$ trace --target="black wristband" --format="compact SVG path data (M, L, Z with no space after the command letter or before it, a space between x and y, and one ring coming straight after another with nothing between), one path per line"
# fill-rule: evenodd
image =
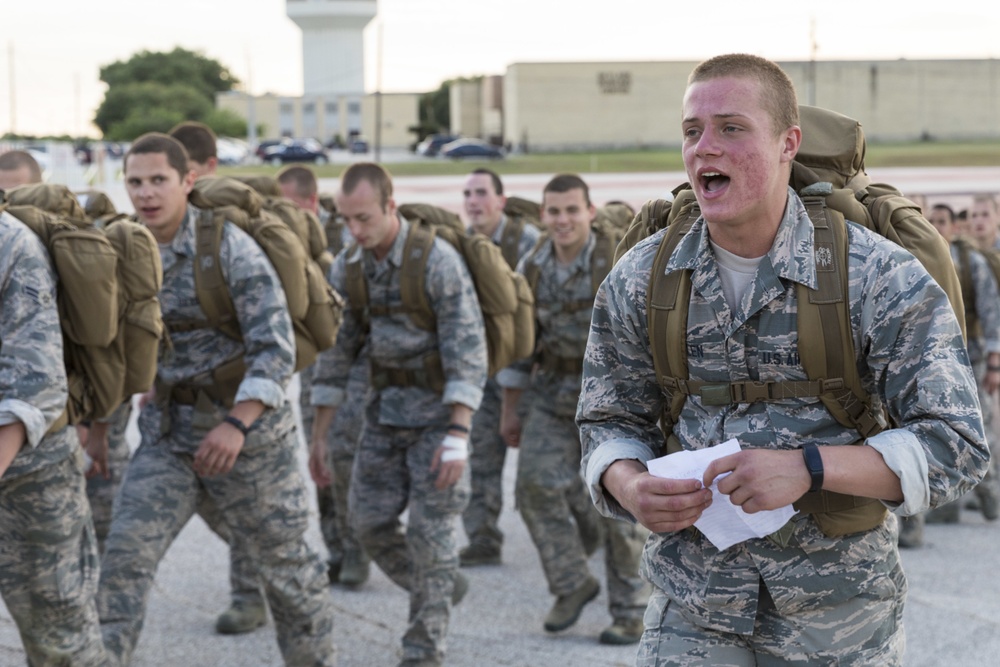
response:
M248 434L250 429L243 421L231 415L226 415L223 419L224 422L229 424L233 426L239 430L245 438Z
M450 431L456 431L465 434L469 434L470 430L469 428L463 425L456 423L449 423L447 430Z
M994 366L988 365L987 367L987 371L990 372L996 372L1000 371L1000 366Z
M822 489L824 478L824 471L822 458L818 448L815 444L807 443L800 447L802 451L806 467L810 475L811 481L810 492L816 492Z

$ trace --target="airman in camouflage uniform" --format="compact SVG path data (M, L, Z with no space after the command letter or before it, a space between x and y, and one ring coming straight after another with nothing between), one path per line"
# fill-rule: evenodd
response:
M958 235L954 212L948 205L938 204L931 208L927 218L950 244L951 257L960 278L965 308L968 353L977 382L987 442L992 442L996 432L998 416L997 395L1000 390L1000 292L995 275L983 253L977 250L973 242ZM928 522L959 522L961 503L957 501L940 507L928 513L902 518L900 530L900 546L915 547L921 545L925 515ZM991 522L998 518L998 502L1000 498L994 460L990 471L974 490L984 517Z
M957 321L945 294L912 255L860 226L848 224L849 312L861 381L895 426L865 439L835 419L816 396L719 405L696 394L687 395L672 433L684 450L701 449L736 437L744 449L710 464L702 480L654 478L646 471L645 462L666 452L659 419L669 410L653 369L645 304L652 264L662 232L639 243L620 260L598 292L584 367L584 383L577 417L583 440L585 474L594 501L603 514L637 520L654 532L645 549L641 572L654 585L636 665L778 664L900 665L903 651L902 608L907 586L896 547L898 515L909 515L954 499L981 479L989 461L973 378ZM789 168L801 142L794 88L779 66L753 55L718 56L698 66L690 78L683 106L684 161L703 214L668 259L665 272L691 271L690 301L685 342L689 379L718 382L802 380L806 375L798 359L796 283L816 284L814 228L800 199L788 186ZM770 539L750 539L720 552L692 526L711 501L712 484L747 512L779 508L804 498L811 489L879 500L874 527L830 537L819 526L831 517L800 513Z
M463 522L470 544L459 552L461 566L500 564L503 535L498 524L502 506L502 477L507 448L499 432L502 391L494 378L490 378L485 387L483 401L473 419L470 437L471 449L469 463L471 475L471 494L468 506L463 513ZM514 269L518 261L533 248L541 233L540 229L524 218L511 219L504 212L505 197L501 180L495 172L484 168L473 171L467 178L463 191L464 208L470 231L487 236L504 251L504 256Z
M120 491L102 565L98 602L105 647L123 664L128 664L143 624L146 602L160 558L206 496L219 508L233 545L251 556L262 580L286 665L333 665L332 614L322 562L305 542L308 514L305 485L297 469L294 417L284 394L294 366L294 339L281 285L262 248L230 222L224 226L219 257L244 337L241 342L197 323L205 321L194 288L195 224L200 212L186 202L194 180L181 145L167 135L151 134L138 138L125 158L126 185L139 217L159 241L165 279L159 296L164 319L172 331L170 347L161 346L155 397L146 397L139 419L141 440Z
M230 548L230 606L216 618L215 630L222 634L240 634L251 631L265 624L267 619L266 605L260 579L253 564L251 555L235 545L221 511L209 496L204 496L199 502L197 512L212 530L228 543ZM216 176L218 163L216 135L209 126L197 121L184 121L171 128L169 135L180 143L188 153L188 164L196 179L204 177L211 178Z
M107 663L100 632L95 602L98 558L82 466L82 452L74 429L65 425L67 383L63 361L62 336L56 304L56 280L48 255L37 236L6 212L0 215L0 370L0 593L20 632L29 665L103 666Z
M402 306L400 279L404 245L413 231L409 222L397 215L389 174L376 163L355 163L343 173L336 206L357 244L338 255L330 271L329 281L348 301L337 345L320 356L313 381L312 400L316 407L310 466L315 479L323 477L328 424L344 398L350 370L363 343L367 345L373 383L351 481L350 506L352 523L369 555L392 580L410 593L409 626L403 637L403 665L440 665L444 654L450 607L464 595L467 582L458 572L455 520L468 502L467 439L472 414L480 403L487 372L485 330L477 295L464 262L453 246L436 237L427 256L424 288L437 323L433 332L417 327ZM356 270L361 274L371 309L353 302L346 276ZM405 531L398 517L409 510ZM358 318L368 312L369 328Z
M351 472L363 421L363 410L369 385L367 360L362 352L352 368L346 392L347 399L337 412L328 435L327 468L330 474L327 484L317 484L316 490L321 532L328 551L328 575L331 583L339 583L352 588L359 586L368 580L370 560L349 522L348 499ZM347 227L332 220L333 214L328 208L319 205L318 186L315 175L310 168L303 165L291 165L279 171L276 177L281 194L303 209L315 214L327 232L328 248L334 257L354 241ZM310 397L314 367L310 366L299 372L300 387L299 404L305 440L309 443L313 424Z
M598 595L599 585L588 569L587 557L597 545L585 546L582 528L598 520L603 524L610 610L614 623L600 635L604 643L633 643L642 635L641 618L650 592L638 576L638 563L647 533L643 527L610 519L597 519L592 507L587 506L587 493L580 472L580 437L574 419L581 384L582 359L589 331L594 296L592 274L595 267L596 234L590 228L596 213L585 182L575 175L559 175L548 183L543 191L542 220L548 231L548 239L519 263L519 273L537 273L537 281L528 278L534 284L538 353L499 372L497 379L504 392L501 432L508 445L519 448L516 494L517 504L539 554L550 591L557 598L543 625L550 633L566 629L577 621L584 605ZM520 405L528 405L522 428ZM522 400L521 391L528 391L527 400Z

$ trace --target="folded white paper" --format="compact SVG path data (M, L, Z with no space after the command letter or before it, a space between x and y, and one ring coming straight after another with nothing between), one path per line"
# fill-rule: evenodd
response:
M726 473L716 478L712 485L713 501L711 505L694 524L720 551L747 539L764 537L782 527L796 513L791 504L775 510L767 510L749 514L731 502L729 496L718 492L718 482L730 473ZM709 464L716 459L738 452L741 448L736 439L731 439L718 445L700 450L682 451L649 461L647 465L649 472L656 477L676 479L702 479Z

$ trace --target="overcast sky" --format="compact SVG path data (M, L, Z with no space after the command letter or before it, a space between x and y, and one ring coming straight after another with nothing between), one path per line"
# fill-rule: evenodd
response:
M816 3L799 0L719 0L681 3L674 0L613 0L607 3L550 0L378 0L379 15L366 29L366 89L374 92L381 72L381 89L387 92L424 92L453 77L503 73L514 62L672 60L698 60L724 52L744 51L779 60L808 60L814 51L818 59L979 59L1000 57L1000 5L982 0L953 0L943 3L879 0ZM255 95L267 92L294 95L302 93L301 32L285 14L285 0L4 0L0 23L0 132L98 134L90 122L106 88L99 80L99 68L143 50L168 51L177 46L198 51L225 64Z

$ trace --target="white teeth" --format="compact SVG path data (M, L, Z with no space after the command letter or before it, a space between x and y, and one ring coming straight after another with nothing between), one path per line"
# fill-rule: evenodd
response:
M721 173L717 172L706 172L702 174L703 179L704 178L708 178L712 177L721 176Z

